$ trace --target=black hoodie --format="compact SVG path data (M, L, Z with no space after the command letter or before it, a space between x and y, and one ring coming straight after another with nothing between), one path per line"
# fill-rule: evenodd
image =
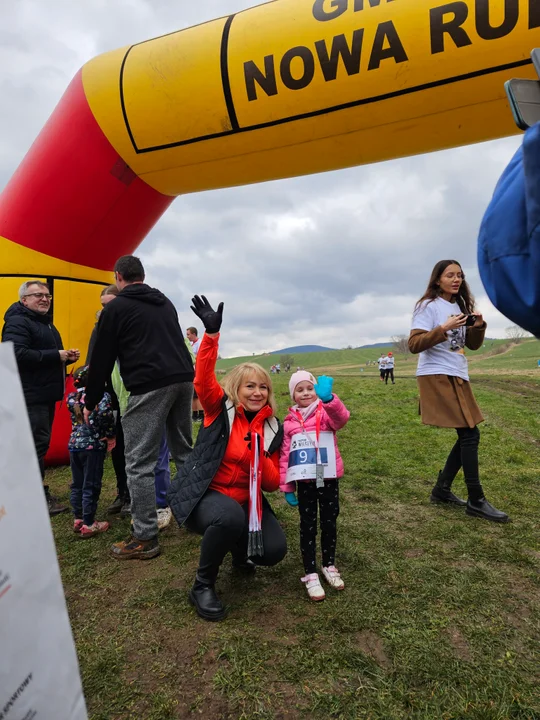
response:
M86 387L86 406L93 409L102 398L106 383L110 377L115 361L119 360L121 375L126 388L132 395L139 395L180 382L192 382L194 377L192 360L185 343L175 307L163 293L143 283L134 283L126 286L112 302L107 303L100 315L95 342L92 353L88 381Z
M19 302L10 305L4 316L5 323L2 332L2 342L10 341L14 343L18 368L27 405L50 404L63 399L65 375L65 366L61 360L59 352L63 347L60 334L53 324L49 314L43 315L28 308Z

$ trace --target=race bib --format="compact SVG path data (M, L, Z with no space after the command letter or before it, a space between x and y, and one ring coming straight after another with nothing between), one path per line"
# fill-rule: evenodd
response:
M291 443L286 481L291 482L305 480L315 480L317 476L317 455L315 442L316 438L315 432L296 433L292 438ZM336 478L337 474L334 435L329 431L320 432L319 444L321 460L324 470L324 479Z

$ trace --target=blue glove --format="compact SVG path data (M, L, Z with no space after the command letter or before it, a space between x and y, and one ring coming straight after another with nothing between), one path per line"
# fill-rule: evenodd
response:
M317 383L313 386L319 398L324 402L328 402L332 400L333 396L332 390L333 382L333 377L323 375L317 378Z
M299 503L298 502L296 495L294 492L286 492L285 495L285 499L288 504L292 507L297 507Z

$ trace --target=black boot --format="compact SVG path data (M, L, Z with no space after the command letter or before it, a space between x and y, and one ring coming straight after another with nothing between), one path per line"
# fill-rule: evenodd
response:
M125 502L124 497L119 494L117 494L116 498L110 506L106 509L107 514L119 514Z
M468 503L461 499L451 492L451 487L452 481L448 481L447 479L443 478L442 471L439 471L437 482L433 488L431 493L430 500L432 503L453 505L461 507L465 507Z
M198 615L204 619L210 621L219 621L225 618L226 613L226 609L216 594L214 584L202 580L197 576L193 586L189 594L189 599L191 603L195 608Z
M509 516L505 513L495 508L487 501L485 497L481 497L480 499L474 500L469 499L467 502L466 514L477 517L483 518L490 521L502 523L510 522Z
M49 487L44 485L44 488L49 514L52 517L65 512L69 510L68 506L62 505L58 499L50 494Z

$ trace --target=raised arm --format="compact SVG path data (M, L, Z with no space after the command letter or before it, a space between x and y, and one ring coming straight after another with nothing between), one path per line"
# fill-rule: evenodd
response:
M323 402L323 407L328 417L329 424L335 432L345 426L351 416L349 411L339 397L334 393L331 400L327 402Z
M205 328L205 333L197 355L196 364L194 386L204 411L204 426L209 426L219 414L224 393L215 376L215 368L218 352L219 333L222 321L224 302L219 303L217 310L214 310L204 295L192 297L191 309L201 320Z
M224 391L218 382L215 373L215 367L218 354L219 334L209 334L205 333L202 340L197 357L196 362L194 385L196 392L204 411L204 422L205 426L209 426L221 412L221 408Z

